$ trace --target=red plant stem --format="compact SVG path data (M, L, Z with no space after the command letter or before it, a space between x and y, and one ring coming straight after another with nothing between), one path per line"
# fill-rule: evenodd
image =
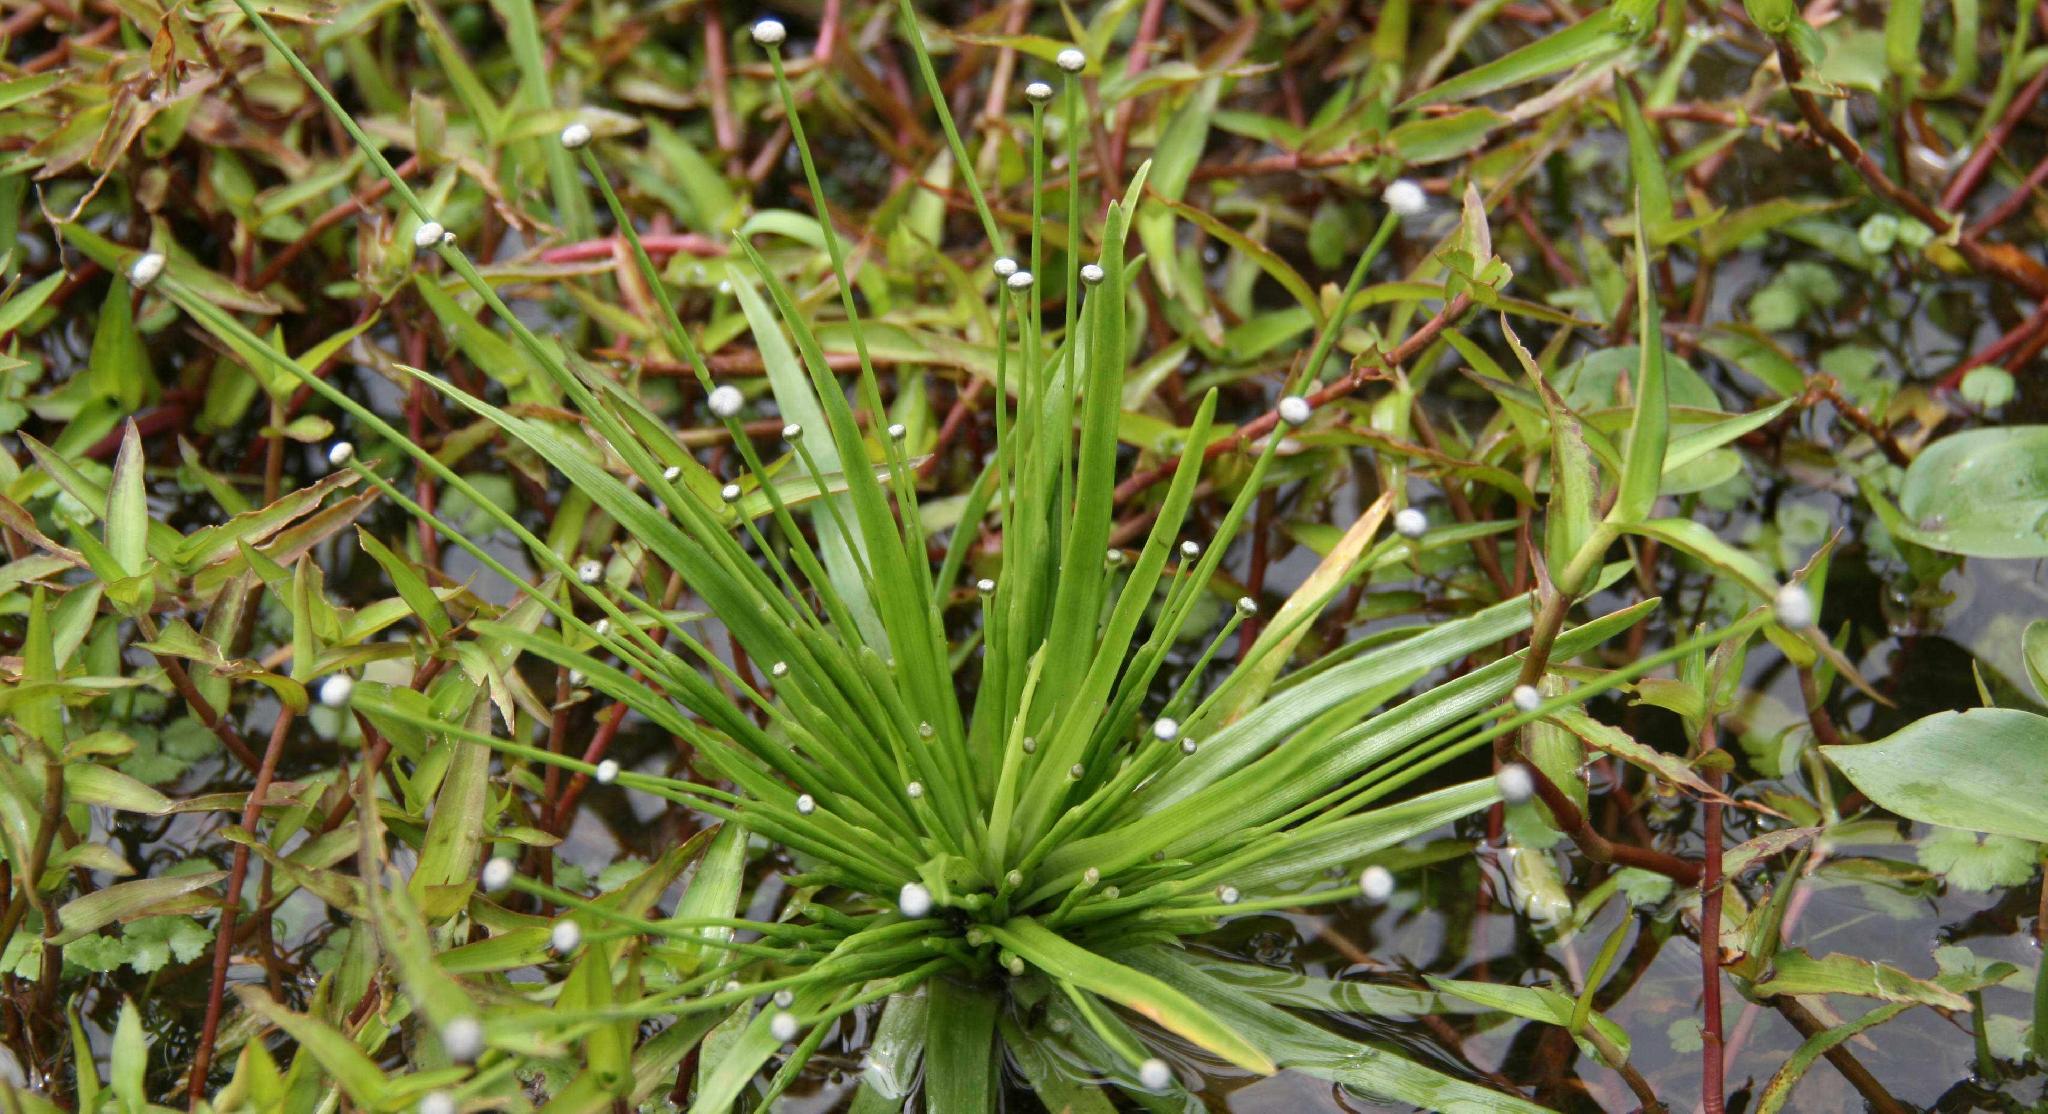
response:
M367 210L389 193L392 187L389 180L381 177L350 198L337 204L316 217L299 236L284 248L256 275L246 284L249 290L260 292L278 279L286 269L326 231L356 213ZM415 155L392 168L400 178L408 177L418 170L420 159Z
M1126 58L1126 76L1133 76L1141 72L1146 64L1163 19L1164 0L1146 0L1134 38ZM1112 180L1121 180L1130 132L1134 118L1135 106L1127 101L1120 109L1115 126L1109 141L1107 168Z
M1463 315L1471 305L1470 296L1460 293L1391 352L1376 360L1363 361L1363 365L1308 397L1313 405L1320 406L1354 392L1366 383L1384 377L1385 369L1409 362L1432 342L1446 326ZM1204 455L1209 460L1241 448L1270 432L1279 421L1276 409L1244 424L1231 436L1218 439L1207 446ZM1177 467L1177 460L1168 460L1149 469L1133 474L1116 487L1114 497L1120 503L1167 479Z
M1888 176L1856 141L1836 127L1813 95L1800 86L1804 66L1789 45L1779 44L1778 53L1787 90L1815 138L1832 149L1859 174L1873 191L1941 235L1949 234L1954 224L1927 202ZM2006 263L1964 230L1956 237L1955 247L1973 269L1998 278L2035 297L2048 296L2048 280Z
M2020 210L2035 191L2048 181L2048 156L2044 156L2029 173L2019 186L2003 199L1971 229L1972 234L1981 236L2004 222Z
M1940 382L1941 388L1951 390L1958 388L1968 372L1978 367L2000 362L2015 351L2023 348L2027 342L2048 326L2048 298L2044 298L2030 315L2019 324L1986 347L1973 354L1945 375Z
M677 253L707 258L721 257L727 254L727 247L711 238L696 233L650 233L640 237L642 244L650 257L660 259ZM610 258L627 247L622 237L603 237L561 245L540 252L540 262L554 264L598 261Z
M1699 937L1701 954L1703 1023L1702 1028L1702 1105L1704 1114L1725 1114L1725 1075L1719 939L1723 894L1722 864L1723 842L1722 804L1710 798L1703 805L1704 840L1703 867L1700 883L1702 899ZM1701 733L1699 752L1704 754L1718 747L1716 722L1710 711ZM1710 769L1703 775L1711 788L1719 793L1724 775L1717 769Z
M2048 68L2043 68L2013 100L2001 118L1955 175L1940 201L1940 207L1951 212L1958 211L1972 194L2018 124L2041 104L2044 92L2048 92Z
M242 843L235 848L216 935L216 944L207 1007L202 1031L187 1081L189 1106L196 1108L202 1099L222 1011L225 983L235 943L235 922L250 857L249 845ZM242 815L241 826L253 835L295 713L281 707Z

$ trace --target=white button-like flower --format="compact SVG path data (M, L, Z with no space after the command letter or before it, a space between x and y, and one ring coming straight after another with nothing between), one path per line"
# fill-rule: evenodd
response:
M1021 292L1029 290L1032 286L1035 280L1031 272L1020 270L1006 277L1006 284L1012 291Z
M577 922L567 919L556 921L550 932L550 948L557 956L567 956L577 949L582 941L582 930Z
M729 503L736 503L740 501L740 484L728 484L718 489L718 497Z
M1154 722L1152 726L1152 735L1161 742L1169 742L1177 738L1180 732L1180 725L1176 719L1162 717Z
M1019 269L1019 264L1015 259L1008 257L997 257L990 266L996 276L1006 280L1011 276L1017 273Z
M794 422L785 425L781 433L784 440L793 444L801 441L804 433L802 425Z
M585 124L579 121L570 124L563 128L560 134L560 141L563 147L572 150L580 149L588 144L592 138L591 129Z
M588 586L594 586L602 580L604 573L604 565L597 560L586 560L577 565L576 574L580 582Z
M918 919L925 917L931 912L933 901L930 893L921 883L906 883L900 890L898 903L900 912L907 918Z
M1160 1058L1148 1058L1139 1066L1139 1079L1142 1086L1151 1091L1163 1091L1173 1083L1173 1077L1170 1067Z
M1365 900L1374 904L1382 904L1390 898L1395 888L1395 877L1385 866L1373 865L1364 869L1360 876L1359 883L1361 893Z
M799 814L807 816L813 814L816 808L815 799L809 794L800 794L795 800L795 807Z
M1085 264L1080 268L1079 275L1082 282L1090 286L1098 285L1105 280L1106 274L1102 267L1094 263Z
M775 1013L770 1020L770 1033L779 1042L788 1043L797 1037L799 1029L798 1019L786 1009Z
M417 1114L457 1114L458 1107L454 1098L445 1091L433 1091L422 1097L417 1106Z
M327 458L330 466L338 468L347 464L355 456L355 449L352 443L347 441L340 441L330 447Z
M1386 187L1381 198L1396 215L1405 218L1421 214L1427 206L1427 196L1418 184L1408 179L1397 179Z
M1525 713L1532 712L1542 704L1543 697L1540 691L1534 685L1516 685L1511 694L1512 705L1519 711Z
M1024 92L1025 97L1034 104L1043 104L1049 101L1053 95L1052 87L1048 83L1034 81L1026 85Z
M1774 598L1774 617L1779 625L1790 631L1800 631L1813 626L1816 620L1816 610L1811 596L1803 586L1797 583L1788 583L1778 590Z
M708 405L713 415L721 419L732 418L739 413L744 403L744 397L738 389L728 384L716 388L709 394Z
M439 222L428 221L417 229L413 238L416 248L425 249L435 246L442 242L446 231Z
M458 1063L470 1063L477 1059L484 1047L484 1032L481 1023L473 1017L457 1017L441 1027L440 1038L444 1049L451 1059Z
M499 856L489 860L482 869L480 881L483 889L488 893L502 892L510 885L515 873L515 865L510 858Z
M1421 511L1411 506L1398 511L1394 517L1394 528L1399 535L1412 540L1421 538L1427 533L1429 526L1428 517Z
M353 679L347 675L338 673L329 676L322 683L319 690L319 699L322 704L331 708L341 708L348 704L352 695L354 684Z
M1279 401L1277 408L1279 418L1283 423L1294 426L1305 424L1312 417L1313 407L1307 398L1296 395L1288 395Z
M1076 48L1070 47L1062 50L1058 53L1055 60L1058 67L1063 71L1070 74L1079 73L1086 67L1087 59L1084 53Z
M778 46L787 39L787 28L777 19L765 18L756 22L751 29L752 38L759 45L766 47Z
M1219 902L1225 905L1234 905L1239 901L1241 896L1239 891L1234 885L1224 884L1218 887L1216 894Z
M147 288L159 278L165 269L167 261L165 254L154 252L146 252L135 259L131 265L128 275L131 285L138 289Z
M620 765L616 760L606 759L598 763L592 775L595 781L602 785L609 785L615 782L620 772Z
M1501 767L1495 774L1497 788L1503 800L1512 805L1528 801L1536 793L1533 777L1529 769L1521 763L1509 763Z
M1249 596L1238 596L1237 601L1237 616L1241 619L1248 619L1259 613L1259 602Z

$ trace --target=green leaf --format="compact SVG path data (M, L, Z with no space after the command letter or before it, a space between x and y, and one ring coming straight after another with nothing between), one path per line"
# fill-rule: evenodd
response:
M360 547L382 567L391 580L393 586L433 638L443 638L452 628L452 623L439 598L411 562L400 557L358 525L357 534Z
M1399 104L1396 111L1407 111L1431 105L1469 100L1490 93L1552 76L1581 65L1609 60L1619 55L1653 24L1658 0L1621 0L1603 12L1588 17L1556 33L1437 84Z
M943 976L928 981L930 1000L926 1017L926 1063L925 1102L929 1109L973 1114L992 1110L996 1094L994 1033L1000 999L984 987L964 985Z
M1757 1107L1757 1114L1776 1114L1784 1108L1800 1078L1827 1051L1866 1030L1888 1021L1911 1008L1914 1003L1900 1002L1877 1007L1850 1021L1816 1034L1805 1041L1786 1061L1767 1084Z
M1479 148L1495 129L1508 122L1508 118L1488 108L1476 107L1447 115L1411 120L1392 129L1386 141L1405 166L1420 166L1461 157Z
M1036 968L1117 1003L1249 1071L1268 1076L1278 1069L1271 1058L1188 996L1157 979L1110 960L1073 943L1030 918L1020 917L989 929L991 936Z
M1980 428L1945 437L1924 449L1909 465L1899 493L1899 508L1905 519L1898 532L1904 539L1941 552L1992 558L2037 559L2048 555L2048 425Z
M132 999L124 999L113 1039L110 1060L110 1087L123 1114L143 1114L149 1107L145 1091L145 1081L148 1065L148 1044L143 1031L140 1015Z
M105 520L105 539L109 552L127 575L134 576L143 572L147 554L149 516L143 477L144 463L140 438L136 425L131 420L125 428L109 488Z
M1664 352L1656 292L1650 281L1650 262L1640 202L1635 223L1639 363L1633 384L1634 406L1619 490L1606 521L1623 526L1643 520L1651 510L1660 491L1668 439L1669 417Z
M130 287L125 278L117 276L110 286L97 323L88 364L88 381L94 393L131 412L139 408L155 382L146 348L133 320Z
M1937 828L1916 839L1914 846L1916 858L1922 865L1943 875L1950 885L1970 892L1990 892L1997 889L2022 885L2033 877L2041 851L2036 844L2006 836L1977 834L1951 828Z
M2048 840L2048 717L2015 709L1981 708L1927 716L1879 742L1822 747L1822 752L1862 792L1884 808L1911 819L1952 828L2006 835L2038 842Z
M1818 959L1799 948L1777 952L1770 977L1753 988L1758 995L1810 995L1845 994L1896 1002L1921 1003L1958 1011L1971 1009L1968 998L1929 980L1918 979L1897 968L1857 957L1835 953Z
M228 874L224 871L206 871L199 873L119 883L69 901L57 910L62 929L52 940L52 944L61 945L89 934L110 923L137 918L156 908L223 880Z

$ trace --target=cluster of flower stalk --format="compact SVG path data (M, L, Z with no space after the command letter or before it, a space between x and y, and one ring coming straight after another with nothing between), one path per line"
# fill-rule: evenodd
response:
M1033 230L1024 261L997 260L996 450L935 573L929 563L904 426L870 439L789 292L744 239L736 244L797 343L823 433L785 425L786 460L771 468L740 422L750 403L738 388L715 383L597 157L590 127L573 122L558 137L602 193L660 309L661 340L691 364L711 415L729 432L746 472L721 483L627 392L539 343L357 126L245 0L236 3L296 67L416 216L415 248L435 255L492 310L632 474L624 479L593 464L566 434L413 374L542 455L638 542L647 564L695 592L769 675L764 683L727 664L663 608L653 571L643 598L596 556L568 560L400 432L180 284L155 252L136 257L128 271L137 288L159 285L188 313L306 384L524 543L546 575L533 585L417 502L346 442L328 456L529 594L557 628L542 634L479 622L476 628L561 668L689 744L717 785L593 764L428 716L378 684L336 674L319 687L323 703L668 800L762 835L788 850L814 894L797 921L633 917L521 874L503 857L482 868L486 893L520 892L560 910L549 940L558 957L628 937L659 937L726 954L678 983L584 1021L667 1015L759 1004L767 1031L806 1058L839 1016L939 974L1046 976L1073 993L1076 957L1138 939L1199 934L1233 913L1394 896L1394 874L1373 865L1340 887L1302 885L1405 834L1532 791L1531 771L1507 764L1492 781L1430 794L1405 826L1346 842L1373 804L1501 735L1698 648L1698 638L1558 697L1513 682L1511 660L1451 683L1442 707L1324 726L1317 742L1281 746L1352 695L1281 696L1299 708L1242 707L1227 698L1269 664L1256 654L1203 695L1211 663L1257 606L1240 599L1173 691L1159 699L1153 684L1192 621L1284 438L1269 435L1207 545L1179 538L1209 442L1217 397L1204 398L1148 538L1134 554L1109 546L1119 396L1125 368L1123 244L1145 171L1102 220L1096 261L1081 262L1081 51L1062 51L1068 233L1063 321L1049 338L1042 265L1049 83L1029 84ZM1385 190L1386 213L1275 407L1281 430L1315 421L1314 382L1368 269L1402 220L1425 210L1423 191L1403 180ZM981 609L974 706L963 710L942 620L980 522L997 517L1004 568L960 597ZM1431 631L1431 669L1526 627L1528 602L1513 600ZM873 429L885 415L837 232L826 212L817 213L860 365L856 395ZM1003 245L906 4L904 26L990 244ZM780 53L783 25L763 20L752 36L767 51L813 198L824 198ZM435 1018L443 1051L463 1064L487 1054L491 1028L474 1017ZM1174 1085L1168 1065L1105 1028L1101 1034L1153 1091ZM1252 1070L1272 1069L1264 1054L1222 1034L1190 1029L1181 1034ZM1638 609L1597 620L1558 639L1559 651L1585 650L1634 621ZM1430 545L1428 517L1410 507L1393 515L1394 545ZM794 469L811 485L810 531L798 524L779 477ZM423 1114L453 1110L453 1097L437 1091L419 1105ZM1780 596L1779 618L1798 620L1804 594ZM1307 623L1343 586L1289 620Z

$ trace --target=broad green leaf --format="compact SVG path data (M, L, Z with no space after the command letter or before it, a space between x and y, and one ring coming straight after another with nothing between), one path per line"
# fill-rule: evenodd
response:
M117 276L110 286L99 316L89 357L88 380L95 394L130 412L138 409L154 385L154 376L147 350L133 319L130 288L125 278Z
M1941 552L1989 558L2037 559L2048 556L2048 426L2008 426L1969 430L1937 440L1913 459L1900 488L1898 504L1904 521L1898 532L1904 539Z
M1980 708L1962 712L1943 712L1928 716L1877 742L1822 747L1822 752L1863 793L1881 806L1908 819L1949 827L2012 836L2037 842L2048 841L2048 717L2016 709Z

